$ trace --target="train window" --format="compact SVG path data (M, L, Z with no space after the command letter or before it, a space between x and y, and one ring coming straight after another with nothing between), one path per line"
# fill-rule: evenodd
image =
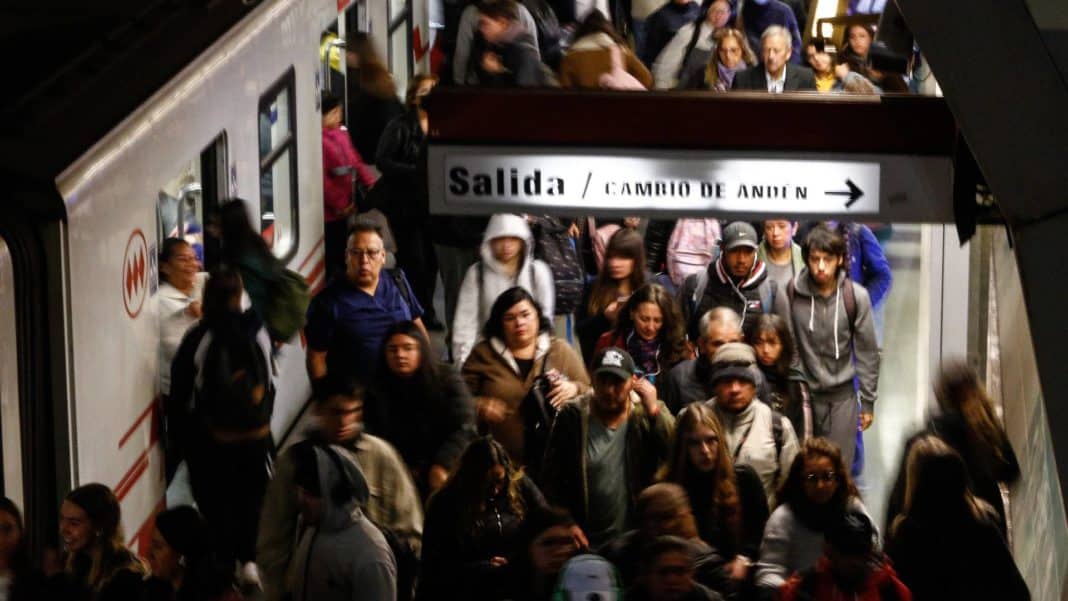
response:
M276 256L285 259L291 258L297 247L298 223L297 152L294 115L295 111L295 74L292 66L287 73L261 97L259 105L260 199L261 233Z

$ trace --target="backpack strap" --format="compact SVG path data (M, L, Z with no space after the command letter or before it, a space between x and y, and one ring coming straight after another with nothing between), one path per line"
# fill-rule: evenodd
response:
M402 269L400 267L389 270L390 275L396 286L403 300L411 313L412 309L412 293L407 283Z
M776 467L773 480L777 483L781 472L781 454L785 444L784 435L784 429L783 422L784 416L776 410L772 409L772 431L776 452L775 456L776 460Z
M857 307L854 280L847 277L842 288L842 298L849 323L849 328L852 336L854 332L855 324L857 317Z

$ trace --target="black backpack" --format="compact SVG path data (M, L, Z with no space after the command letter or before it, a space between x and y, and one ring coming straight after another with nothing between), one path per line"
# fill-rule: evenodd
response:
M240 325L241 332L206 332L198 348L198 354L205 345L204 358L197 375L196 411L210 427L239 431L254 430L270 424L275 392L271 379L270 356L265 354L256 338L257 329L247 334Z
M583 297L585 276L577 249L568 233L568 227L558 218L546 216L537 216L531 227L535 242L534 256L548 264L552 273L555 287L555 315L568 315L574 313L580 305Z

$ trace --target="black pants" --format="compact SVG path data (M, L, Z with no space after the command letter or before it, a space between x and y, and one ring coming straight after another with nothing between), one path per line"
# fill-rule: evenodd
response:
M324 230L324 249L326 280L331 280L336 273L345 273L345 260L348 232L348 219L340 219L335 221L325 223Z
M204 518L214 535L220 559L228 562L235 559L243 564L254 560L260 514L270 475L270 460L272 445L270 437L262 440L237 443L219 443L205 434L190 455L189 467L193 496Z
M404 271L419 303L424 309L423 323L436 319L433 303L438 268L437 257L431 239L431 233L428 217L389 216L389 221L397 247L396 257L398 266Z

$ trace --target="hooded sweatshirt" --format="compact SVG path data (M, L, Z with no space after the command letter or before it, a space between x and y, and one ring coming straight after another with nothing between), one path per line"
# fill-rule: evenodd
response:
M735 282L723 264L723 254L716 260L710 263L707 269L687 277L680 292L679 300L688 334L692 340L697 340L701 334L698 330L699 318L713 308L724 306L733 309L742 319L743 330L747 334L761 313L775 313L789 320L789 305L786 293L773 281L768 278L766 265L759 259L755 260L749 274L739 282Z
M468 269L460 288L452 330L453 356L457 365L462 365L474 346L481 339L481 331L498 296L512 287L521 286L533 296L541 306L542 314L546 316L554 315L555 293L552 272L547 264L534 258L534 237L524 218L513 214L496 214L489 220L480 250L481 259ZM502 237L516 237L523 241L520 266L515 275L508 275L502 264L494 258L491 241Z
M853 386L854 376L858 379L862 413L871 413L876 399L879 370L879 353L875 335L871 303L867 290L858 283L852 283L856 302L856 322L850 325L841 289L846 278L844 270L839 270L837 287L831 295L825 298L816 293L807 265L794 278L795 295L791 308L793 330L797 350L807 382L813 392L828 392L840 387Z
M333 460L322 447L315 450L321 492L322 514L319 524L306 528L301 537L295 555L290 588L294 601L350 601L355 599L396 600L397 569L393 555L384 536L361 512L358 506L365 503L369 496L368 485L354 463L338 456ZM349 495L339 503L333 492L344 479L349 482Z

